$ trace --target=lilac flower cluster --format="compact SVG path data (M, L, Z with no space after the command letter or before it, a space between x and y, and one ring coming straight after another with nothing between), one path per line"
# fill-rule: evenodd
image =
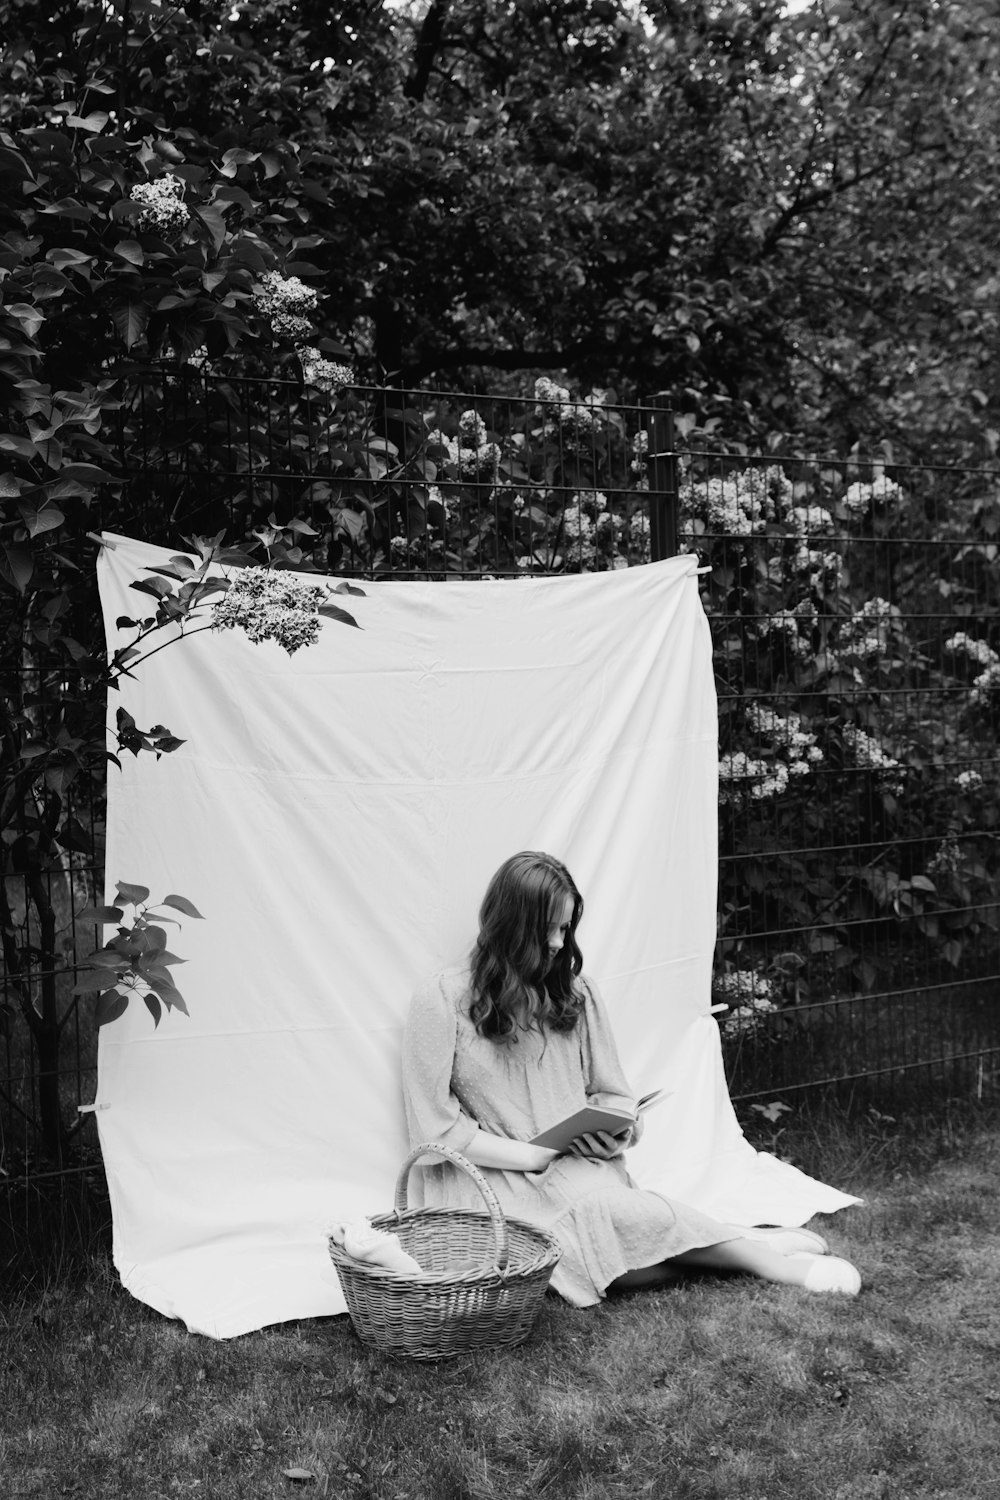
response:
M318 611L326 596L324 588L304 582L293 574L253 567L241 570L230 578L226 595L212 607L212 624L215 629L241 629L254 644L273 639L291 655L302 646L312 644L318 639L322 623Z
M253 304L269 321L275 335L289 339L293 344L302 345L312 330L310 319L318 304L318 293L296 277L284 277L278 270L263 273L252 294Z
M163 235L181 228L188 222L189 212L184 200L184 182L172 173L167 173L147 183L138 184L130 190L130 199L141 206L141 211L136 217L136 225L141 230L154 230Z
M713 979L713 994L731 1007L721 1024L723 1032L728 1036L745 1035L755 1030L763 1017L777 1009L772 997L774 988L766 976L755 971L734 969L725 971Z
M316 347L305 346L298 350L305 383L327 394L335 394L344 388L354 383L354 373L351 367L325 358Z

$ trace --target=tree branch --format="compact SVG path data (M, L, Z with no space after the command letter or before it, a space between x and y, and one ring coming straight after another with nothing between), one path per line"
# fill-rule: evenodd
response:
M419 102L424 99L431 72L438 52L442 47L444 36L444 27L448 6L448 0L433 0L424 17L416 44L413 66L404 84L403 91L405 97Z

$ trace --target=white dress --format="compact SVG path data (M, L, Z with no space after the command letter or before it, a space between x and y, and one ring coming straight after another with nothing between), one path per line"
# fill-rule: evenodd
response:
M573 1031L519 1032L517 1042L497 1043L479 1035L469 1017L470 975L464 968L446 971L424 984L413 998L404 1035L403 1056L404 1099L411 1145L440 1142L464 1153L478 1128L499 1136L526 1141L588 1103L634 1109L635 1101L622 1071L604 1005L592 982L583 983L586 1003ZM656 1192L638 1188L629 1177L623 1157L601 1162L568 1155L558 1157L541 1173L482 1169L506 1213L550 1230L563 1248L550 1285L570 1303L582 1307L599 1302L609 1284L628 1270L654 1265L688 1250L739 1238L741 1231ZM446 1162L422 1167L412 1175L411 1202L483 1209L483 1198L468 1175Z

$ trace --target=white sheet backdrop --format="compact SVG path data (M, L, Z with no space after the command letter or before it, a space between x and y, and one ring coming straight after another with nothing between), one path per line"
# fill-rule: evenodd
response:
M117 696L143 729L160 722L188 742L170 757L128 756L109 773L107 897L119 879L190 898L206 920L185 920L169 946L189 961L175 972L191 1016L170 1013L157 1028L138 1002L100 1034L97 1118L114 1211L114 1259L125 1286L140 1300L210 1336L227 1337L282 1320L344 1311L320 1229L328 1220L388 1209L405 1146L398 1075L400 1025L416 982L466 951L489 874L518 848L543 848L566 860L587 900L580 936L587 966L608 999L625 1064L638 1090L665 1084L677 1092L649 1116L645 1139L630 1159L636 1177L731 1221L794 1224L855 1201L748 1147L728 1103L709 995L715 922L717 729L710 643L690 558L625 571L522 581L369 584L350 604L362 630L326 622L319 643L290 657L274 643L253 646L240 632L202 633L157 654ZM121 644L116 617L141 612L142 597L128 585L168 552L111 535L97 565L109 643Z

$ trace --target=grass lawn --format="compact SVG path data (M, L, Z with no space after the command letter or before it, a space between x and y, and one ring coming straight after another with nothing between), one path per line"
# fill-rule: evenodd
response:
M191 1495L220 1500L265 1500L297 1494L379 1500L571 1500L646 1496L696 1500L972 1500L997 1494L1000 1447L1000 1110L952 1102L891 1119L884 1108L797 1105L782 1127L754 1115L757 1142L867 1199L826 1223L834 1248L859 1263L867 1284L859 1300L810 1297L784 1287L706 1277L577 1312L549 1296L531 1341L514 1351L468 1356L431 1366L387 1360L360 1347L346 1318L288 1324L221 1344L190 1335L120 1290L102 1242L0 1305L0 1493L8 1500L31 1496L143 1500Z

